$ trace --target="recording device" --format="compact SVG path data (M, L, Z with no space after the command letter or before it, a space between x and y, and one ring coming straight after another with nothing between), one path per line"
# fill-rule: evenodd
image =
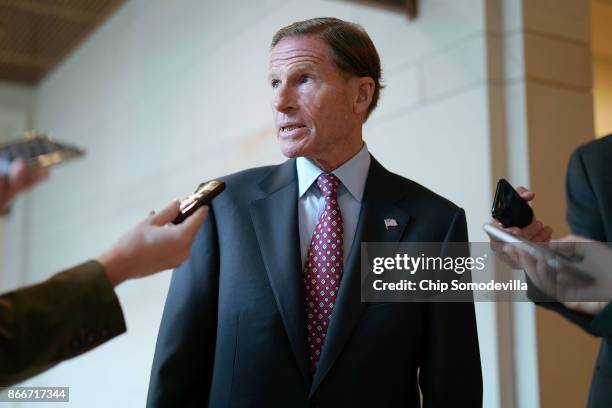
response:
M514 245L525 251L534 257L543 257L549 267L555 270L560 269L570 274L574 277L585 283L593 282L595 278L592 273L582 268L580 264L584 259L579 256L568 256L541 244L535 243L523 238L498 228L486 222L483 226L484 231L492 237L502 242Z
M509 182L502 178L498 181L495 195L491 211L493 218L501 222L505 228L514 227L524 228L532 222L534 214L530 206L522 199L518 193Z
M180 224L191 215L196 212L196 210L202 206L207 204L225 189L225 182L218 180L212 180L200 184L193 193L180 202L180 214L171 222L174 224Z
M47 134L41 133L34 131L30 131L23 134L21 138L0 144L0 174L7 174L13 161L20 158L24 160L29 166L36 167L47 167L68 161L83 156L85 152L83 149L63 143L52 141Z

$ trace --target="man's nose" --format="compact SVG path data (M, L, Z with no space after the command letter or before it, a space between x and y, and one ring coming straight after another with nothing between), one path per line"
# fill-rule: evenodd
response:
M276 111L283 113L291 112L297 108L294 92L289 87L282 83L276 90L273 99L273 106Z

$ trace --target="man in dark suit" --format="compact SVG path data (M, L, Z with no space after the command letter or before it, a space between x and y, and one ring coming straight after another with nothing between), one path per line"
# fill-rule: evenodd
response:
M278 31L272 40L269 77L273 95L273 109L282 153L291 159L280 165L252 169L225 177L226 192L211 205L210 215L196 237L191 256L173 275L158 338L149 389L147 407L224 406L273 407L342 406L419 406L421 391L424 407L479 407L482 403L482 376L473 303L361 303L360 298L360 242L439 242L468 241L464 210L416 183L387 171L370 155L362 138L362 125L376 105L380 88L380 64L375 47L362 27L333 18L319 18L295 23Z
M188 256L191 244L206 214L206 208L201 209L179 226L166 226L179 214L179 206L176 201L157 214L153 213L125 234L116 244L97 258L56 274L47 281L0 295L0 388L20 382L61 362L90 350L126 331L124 318L114 287L128 279L143 277L159 271L178 266ZM17 160L10 165L8 174L0 174L0 209L7 208L18 193L47 177L47 170L26 167L23 161Z

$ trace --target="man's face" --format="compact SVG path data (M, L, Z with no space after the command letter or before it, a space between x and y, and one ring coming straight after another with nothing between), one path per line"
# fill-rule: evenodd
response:
M285 37L270 52L269 80L273 91L272 104L277 132L282 153L288 157L304 156L317 164L334 163L357 142L361 143L361 133L362 117L353 110L356 88L353 82L342 75L331 59L328 46L320 38L313 36Z

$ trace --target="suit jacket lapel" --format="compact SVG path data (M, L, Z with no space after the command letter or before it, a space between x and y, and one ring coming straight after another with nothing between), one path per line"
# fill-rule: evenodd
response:
M260 185L266 195L262 198L252 202L250 210L262 257L277 305L294 354L307 386L309 386L311 381L308 369L303 286L299 245L299 232L297 208L298 187L294 160L289 160L273 171Z
M334 310L318 366L314 376L310 393L311 397L330 369L351 335L361 316L367 304L361 302L361 242L396 242L400 240L408 223L410 217L404 210L394 204L405 196L405 191L400 191L395 188L393 181L396 177L381 166L376 160L372 158L357 227L351 250L347 260ZM384 221L387 217L397 220L398 226L386 229Z

